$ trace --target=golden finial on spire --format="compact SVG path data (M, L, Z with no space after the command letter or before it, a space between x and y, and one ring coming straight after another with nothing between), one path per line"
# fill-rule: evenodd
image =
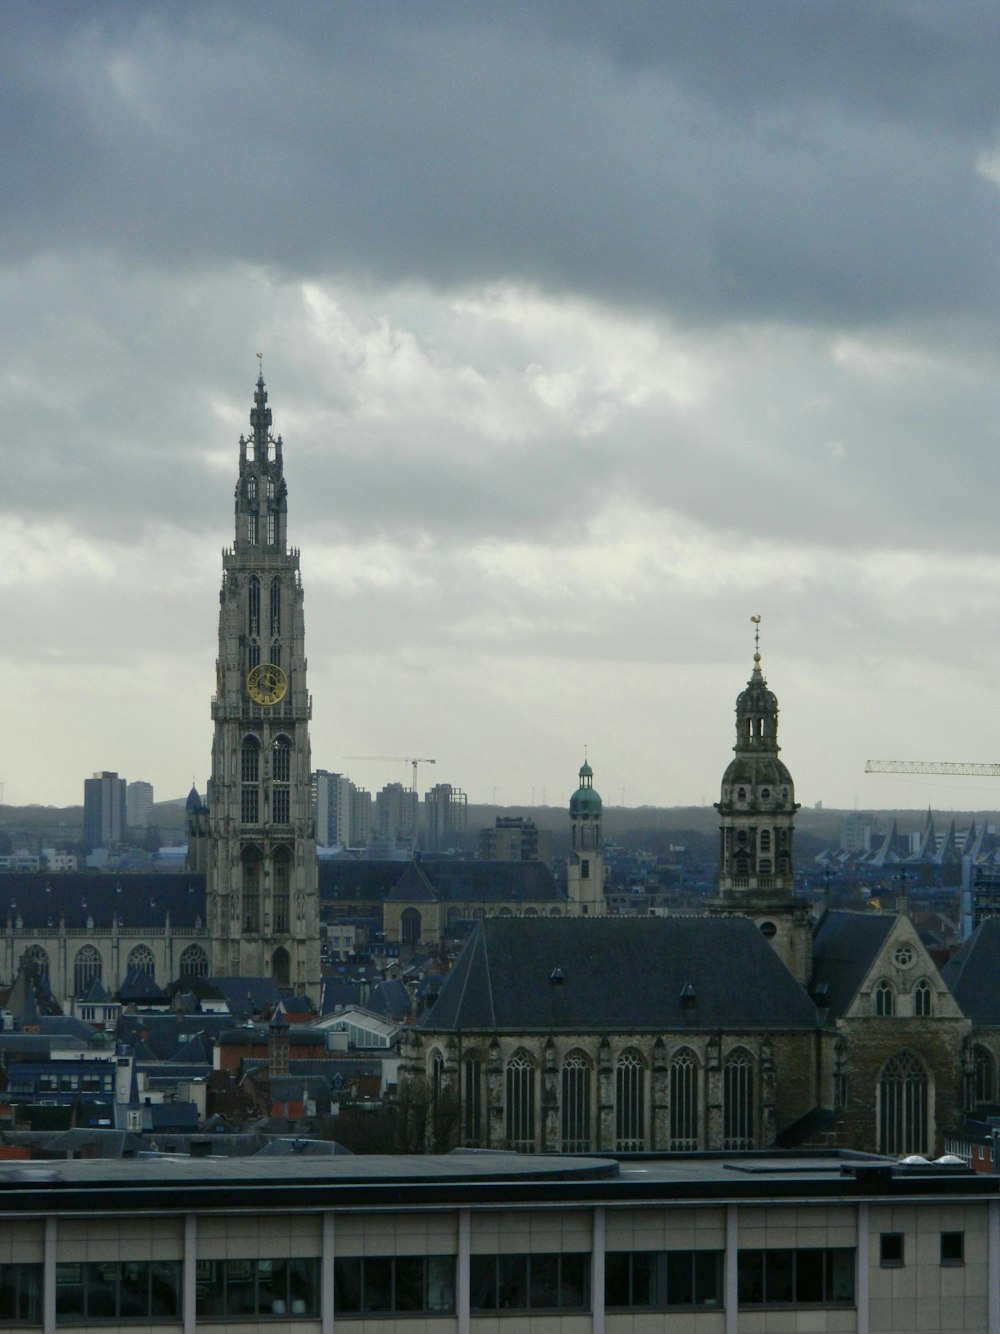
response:
M755 667L759 667L760 663L759 640L761 616L752 614L750 618L755 628L754 632L755 646L754 661Z

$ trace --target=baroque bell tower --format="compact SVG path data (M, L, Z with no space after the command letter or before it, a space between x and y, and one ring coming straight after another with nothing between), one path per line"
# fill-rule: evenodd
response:
M302 586L298 550L287 546L287 494L283 471L282 438L271 433L272 416L262 374L258 376L250 418L252 433L239 439L239 472L235 494L235 541L223 554L216 694L212 701L214 735L207 819L207 907L213 976L268 977L318 1001L321 972L316 850L310 799L310 697L307 690Z
M762 673L759 638L760 617L755 616L755 649L751 676L736 702L736 741L733 758L722 777L720 801L715 805L720 817L720 871L718 891L709 909L714 913L737 913L750 916L800 982L807 982L811 968L811 916L808 905L795 898L793 863L793 820L799 805L795 802L793 780L780 758L777 738L778 702Z

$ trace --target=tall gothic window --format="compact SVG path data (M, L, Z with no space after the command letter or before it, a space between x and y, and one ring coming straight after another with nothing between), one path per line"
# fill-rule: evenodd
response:
M74 995L79 996L84 994L95 981L101 982L102 976L102 961L100 953L93 945L86 944L76 954L74 964Z
M895 1010L895 994L891 983L884 979L877 984L874 994L875 1014L880 1017L892 1017Z
M246 849L243 854L242 873L242 889L243 931L256 933L259 929L260 921L260 867L259 854L253 849Z
M616 1069L616 1150L620 1152L635 1152L644 1149L644 1067L637 1052L629 1050L620 1055Z
M921 979L913 990L913 1005L914 1015L920 1017L929 1017L932 1012L932 994L930 986L926 979Z
M291 744L289 738L283 734L275 739L273 747L273 777L276 782L290 782L291 754Z
M573 1051L566 1056L561 1073L561 1146L564 1153L589 1153L591 1149L591 1073L589 1061L581 1051Z
M675 1054L670 1063L669 1071L670 1119L670 1135L669 1146L671 1151L692 1151L698 1149L698 1065L693 1053L687 1049L682 1049Z
M737 1048L727 1058L724 1068L724 1142L723 1147L728 1150L752 1149L754 1145L754 1111L753 1062L748 1052Z
M990 1103L994 1101L995 1078L994 1074L995 1064L992 1056L988 1049L980 1045L975 1045L973 1052L973 1074L971 1092L969 1103L970 1108L979 1103Z
M39 944L34 944L26 950L27 961L36 968L39 978L46 980L49 976L49 957L47 951Z
M276 933L283 934L288 932L290 928L289 918L290 910L290 876L291 858L287 848L279 847L275 852L273 862L273 887L274 929Z
M151 978L155 978L155 957L152 950L146 944L139 944L129 954L127 962L127 972L145 975Z
M252 636L258 635L260 631L260 581L256 576L252 576L249 581L248 588L248 633Z
M277 540L277 515L272 511L267 513L267 545L274 548Z
M273 579L270 588L270 632L272 637L280 636L281 587L279 579Z
M506 1073L506 1126L507 1148L521 1152L535 1152L535 1070L530 1058L525 1052L518 1050L508 1062Z
M401 913L401 931L402 943L408 945L416 945L420 942L422 922L421 914L416 908L408 907Z
M913 1053L903 1051L889 1061L884 1068L878 1086L879 1128L879 1153L897 1157L912 1154L926 1154L928 1147L928 1081L925 1068Z
M248 515L248 540L249 544L255 546L258 542L258 515L256 511L251 511Z
M463 1068L463 1142L466 1147L481 1147L482 1133L482 1064L478 1055L471 1054L465 1058Z
M247 736L243 740L241 748L241 782L246 783L256 783L259 779L259 769L260 747L257 738L253 736Z
M195 943L185 948L180 957L179 966L180 977L206 977L208 973L208 959L204 950Z
M247 484L247 495L250 502L256 501L257 497L257 479L255 475L251 475L248 479Z
M282 735L275 739L272 752L272 818L275 823L286 824L290 822L290 796L291 744L287 736Z

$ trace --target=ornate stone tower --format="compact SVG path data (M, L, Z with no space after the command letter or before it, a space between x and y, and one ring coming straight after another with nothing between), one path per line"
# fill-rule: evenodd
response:
M310 796L310 697L307 690L302 588L298 549L287 547L287 505L281 437L271 434L272 417L262 375L258 377L250 419L252 434L239 440L239 473L235 495L235 543L223 555L216 695L212 702L214 738L206 824L208 925L211 935L211 967L215 976L273 976L278 983L319 998L320 966L317 868Z
M759 617L756 622L754 664L750 679L736 702L736 754L723 775L720 802L715 805L720 817L720 873L718 893L711 906L712 912L735 912L751 916L799 981L805 983L810 973L811 917L808 905L795 899L793 871L793 823L797 807L791 775L779 756L777 737L778 704L762 673L759 646Z
M571 913L575 915L599 915L605 912L601 824L602 818L602 800L593 787L593 772L586 759L579 771L579 787L570 799L571 849L567 869L567 886Z

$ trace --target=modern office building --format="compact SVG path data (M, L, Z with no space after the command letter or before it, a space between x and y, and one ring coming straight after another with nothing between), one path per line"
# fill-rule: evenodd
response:
M127 826L131 829L144 830L148 827L152 813L154 790L152 784L144 781L136 781L128 783L126 791Z
M292 1156L233 1159L13 1163L0 1168L0 1322L20 1328L116 1330L127 1324L174 1331L271 1329L333 1334L336 1329L392 1328L403 1334L491 1334L509 1327L558 1334L764 1334L770 1330L849 1334L910 1334L919 1329L1000 1334L1000 1181L961 1166L902 1165L861 1155L739 1156L622 1160L459 1154L437 1157Z
M122 842L127 826L127 783L115 772L103 771L84 781L84 843L87 849L115 847Z

